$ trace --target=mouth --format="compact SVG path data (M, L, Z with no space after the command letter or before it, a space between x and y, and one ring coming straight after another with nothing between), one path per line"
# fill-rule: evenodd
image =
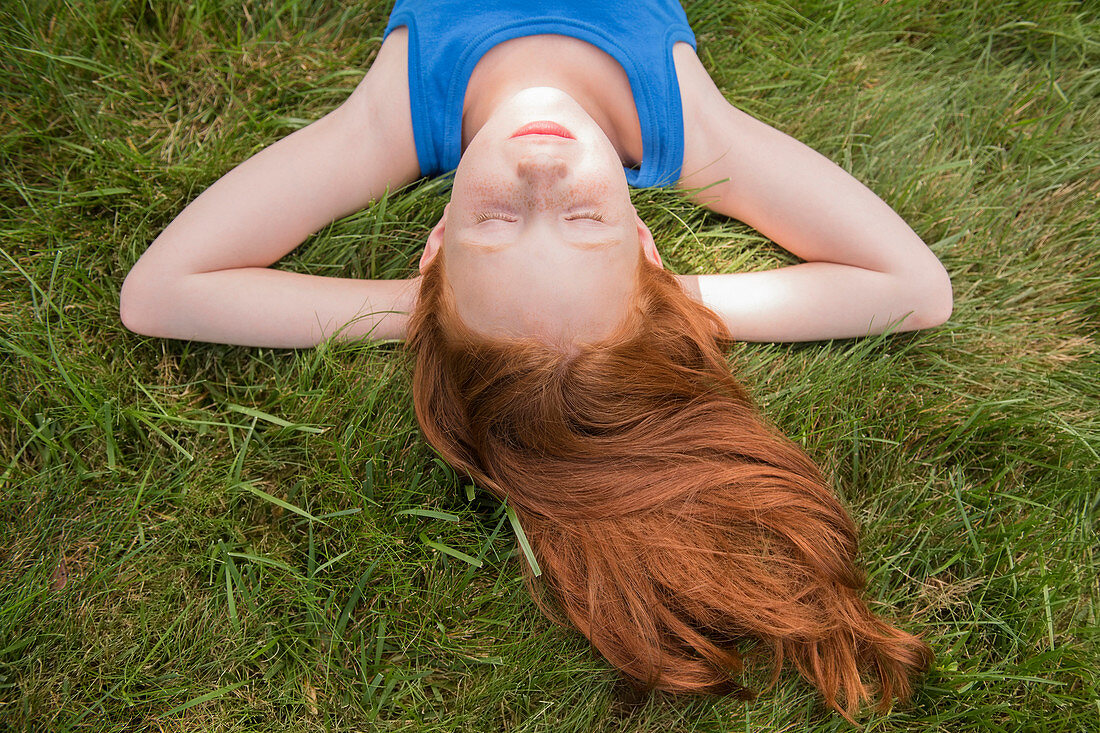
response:
M550 121L536 121L526 124L520 128L510 136L512 138L529 135L544 135L555 136L570 139L575 139L574 135L565 127L557 123Z

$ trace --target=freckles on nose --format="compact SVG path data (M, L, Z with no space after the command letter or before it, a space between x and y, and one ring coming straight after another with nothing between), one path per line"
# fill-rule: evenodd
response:
M568 170L566 163L559 158L543 153L523 157L518 161L517 172L521 178L531 181L546 179L551 180L563 178Z
M543 179L525 180L526 185L519 185L505 178L489 177L478 180L469 181L468 194L472 207L484 209L513 208L535 209L545 207L572 208L586 207L595 208L594 201L601 201L613 195L613 190L605 181L583 178L575 179L567 186L538 185L547 182ZM549 183L561 179L550 178Z

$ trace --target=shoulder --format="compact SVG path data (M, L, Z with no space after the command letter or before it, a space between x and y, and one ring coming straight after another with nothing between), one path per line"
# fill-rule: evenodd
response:
M399 120L402 115L411 122L409 111L407 28L402 26L390 33L381 46L367 73L345 103L361 112L371 111L372 115L378 116L383 113L385 117Z
M341 105L339 112L352 125L370 133L370 137L386 141L387 153L417 165L410 106L408 76L407 28L402 26L394 30L384 41L368 71L347 100Z
M683 186L705 185L711 181L701 181L698 174L730 153L730 124L738 122L736 111L725 98L722 92L716 85L691 46L685 43L677 43L672 50L680 91L684 131Z

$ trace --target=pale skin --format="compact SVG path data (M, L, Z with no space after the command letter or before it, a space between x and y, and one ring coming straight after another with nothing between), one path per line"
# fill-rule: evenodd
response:
M421 268L443 251L458 314L473 329L492 335L529 335L553 341L593 341L612 330L627 310L637 258L661 261L650 231L634 212L622 168L642 160L641 136L627 76L613 58L581 41L560 36L535 36L508 41L491 50L475 68L465 98L462 126L464 152L447 210L426 241ZM323 226L420 177L409 112L406 32L399 28L387 38L365 78L342 106L235 167L192 202L155 240L127 277L121 292L121 319L130 330L153 336L267 347L310 347L330 338L403 339L419 281L330 278L276 270L270 266ZM946 321L952 306L951 280L936 257L906 223L869 189L812 149L728 104L688 44L678 43L673 51L684 113L685 149L679 188L697 190L697 203L749 224L804 262L758 273L680 275L684 290L716 311L738 340L793 341L854 337L932 327ZM536 120L559 123L571 136L515 133Z

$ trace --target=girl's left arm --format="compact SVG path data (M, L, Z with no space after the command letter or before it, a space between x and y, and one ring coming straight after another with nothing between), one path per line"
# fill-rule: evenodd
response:
M679 277L686 290L721 316L736 339L752 341L798 341L867 336L888 330L905 331L932 327L944 323L952 311L952 287L946 269L916 233L885 202L841 168L807 146L728 104L694 54L687 45L677 47L677 65L684 102L685 150L681 188L707 188L694 196L696 201L712 209L745 222L805 262L768 271Z

